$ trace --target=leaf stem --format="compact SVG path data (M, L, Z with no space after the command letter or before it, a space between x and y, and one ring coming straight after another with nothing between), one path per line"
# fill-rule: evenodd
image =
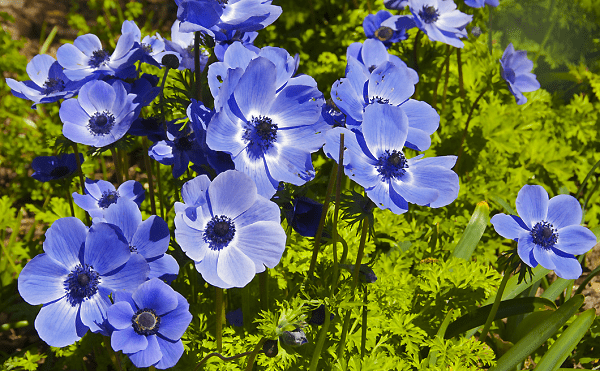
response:
M309 367L309 371L316 371L325 340L327 339L328 330L330 323L330 313L326 304L325 307L325 318L315 348L311 362Z
M194 34L194 59L195 87L196 99L200 102L202 99L201 73L200 64L200 44L201 32L197 30Z
M148 178L149 190L151 205L152 214L156 216L156 206L155 197L154 184L152 172L152 168L150 158L148 153L149 147L147 136L143 136L143 145L145 149L144 160Z
M510 277L510 273L505 272L503 278L496 294L496 298L482 330L479 337L479 341L483 343L487 335L492 322L498 310L500 304L502 300L502 296L505 288Z
M337 172L332 169L329 180L325 197L322 213L320 217L318 228L315 238L315 242L312 255L309 269L308 274L308 278L313 274L316 264L318 256L322 235L329 204L332 191L333 191L333 186L336 180L336 176Z
M216 334L217 350L220 354L222 351L222 336L223 314L223 289L216 286L216 297L215 301L216 311Z
M78 143L72 142L72 145L74 152L78 168L78 172L80 183L82 194L84 195L86 194L85 189L85 184L81 163L80 157L77 144ZM86 213L85 212L86 218L86 223L89 225L91 222L88 214Z

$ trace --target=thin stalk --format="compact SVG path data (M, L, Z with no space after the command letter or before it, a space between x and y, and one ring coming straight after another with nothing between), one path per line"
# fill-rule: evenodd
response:
M492 38L492 8L488 6L489 17L488 22L488 49L491 56L492 54L493 47Z
M70 180L66 179L63 182L67 200L68 200L72 217L75 217L75 213L74 208L72 196L69 191L69 186Z
M118 355L112 348L110 344L110 340L104 339L103 343L113 364L117 370L117 371L121 371L122 369L120 360Z
M575 295L583 293L582 292L586 286L592 279L593 278L600 273L600 266L598 266L592 271L590 273L579 286L575 292Z
M129 172L128 174L129 166L129 156L122 150L118 150L118 152L121 162L123 166L123 180L126 181L129 179Z
M163 106L164 96L164 89L166 81L167 76L171 68L165 67L165 72L164 72L160 87L161 91L159 98L159 103L162 121L165 122L164 105Z
M461 48L457 48L457 61L458 71L459 85L459 89L460 95L462 99L465 99L465 94L463 77L462 64L461 52Z
M503 278L496 294L496 297L491 310L489 314L479 337L479 342L484 342L497 311L502 300L502 296L507 283L510 277L510 273L505 272Z
M445 80L443 92L442 103L442 111L444 111L446 106L447 98L447 94L449 82L449 70L450 62L448 62L445 67Z
M103 176L103 179L108 179L108 175L106 165L106 163L103 155L101 155L99 156L100 160L101 168Z
M123 182L121 170L121 165L119 159L118 152L117 154L116 148L112 147L111 152L113 157L113 161L115 166L115 173L117 178L117 182L120 184L124 183Z
M249 355L247 363L245 369L245 371L251 371L253 367L256 356L258 354L262 351L262 347L263 343L267 340L266 338L262 338L257 344L251 354Z
M421 35L421 30L419 29L415 38L413 49L414 68L417 73L419 72L418 59L418 48ZM419 88L420 84L418 82L415 86L415 91L413 96L416 100L417 99L419 92Z
M337 254L338 231L337 229L339 210L341 199L341 187L343 171L344 140L344 134L340 132L340 143L337 172L336 190L333 223L333 234L332 238L333 254L334 263L333 266L333 281L330 290L330 296L334 295L337 284L339 273L339 264Z
M215 356L226 362L228 362L245 356L249 355L253 353L253 351L250 351L242 353L229 357L225 357L219 353L218 352L214 352L207 355L200 361L194 369L194 371L198 370L202 364L208 360L210 358Z
M576 194L576 198L580 198L582 196L583 190L585 186L589 180L594 174L596 169L600 166L600 159L591 169L586 176L584 180L581 184Z
M450 45L447 45L446 50L446 56L444 60L441 65L436 78L436 82L434 90L433 89L432 105L434 109L437 109L437 100L439 83L441 79L442 73L446 64L449 63L449 59L453 51L453 50Z
M268 310L268 272L266 269L265 271L258 274L259 278L259 285L260 299L261 309L265 311Z
M321 239L326 217L331 195L336 178L337 172L332 169L325 197L323 208L315 238L315 243L311 259L308 275L309 277L313 274L316 264L320 246Z
M486 87L479 95L476 99L472 106L468 116L462 136L458 152L456 164L453 168L458 170L463 150L463 145L467 134L470 121L472 117L474 111L479 101L483 96L489 89L489 86L486 86Z
M244 328L249 331L250 326L248 325L252 323L250 320L250 294L248 285L247 285L242 288L241 289L242 303L243 325Z
M200 31L196 31L194 41L194 61L195 85L196 99L201 102L202 94L201 78L200 61L200 39L201 35Z
M156 215L156 208L154 188L151 162L149 157L148 152L149 147L147 137L143 136L143 145L145 149L144 160L148 178L151 207L153 215Z
M165 215L164 208L165 208L163 200L163 191L161 179L160 166L160 164L157 160L156 164L157 170L157 179L159 195L160 208L161 212L161 216L163 220L165 219Z
M367 329L368 311L367 307L368 301L368 286L366 283L363 288L363 303L362 322L361 345L361 358L364 359L366 354L366 349Z
M72 142L72 145L74 152L78 169L78 174L80 182L81 190L82 194L84 195L86 194L85 189L85 184L81 163L80 157L77 144L78 143ZM91 223L89 216L87 213L85 213L86 217L86 223L89 224Z
M15 263L9 252L11 246L14 242L19 232L19 228L22 220L23 214L21 208L17 213L17 219L15 224L12 230L8 243L9 244L5 247L3 243L4 238L4 234L2 234L2 238L0 241L0 245L3 251L6 258L9 262L15 273L15 276L18 276L19 272Z
M328 331L330 324L330 314L329 310L327 306L325 306L325 318L315 347L309 368L309 371L316 371L325 340L327 339Z
M220 354L222 351L222 336L223 314L223 289L216 286L216 301L215 299L216 305L216 334L217 350Z
M597 180L595 184L593 189L589 192L587 197L586 198L582 207L583 212L582 219L582 223L584 222L586 210L588 204L592 196L598 188L599 184L600 186L600 181Z

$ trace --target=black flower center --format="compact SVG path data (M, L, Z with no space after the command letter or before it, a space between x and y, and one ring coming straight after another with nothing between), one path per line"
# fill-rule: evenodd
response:
M270 118L263 116L253 117L251 121L247 122L243 138L247 144L254 147L258 147L261 151L265 151L271 147L273 142L276 142L278 126L272 122Z
M436 8L432 6L423 6L422 10L420 11L419 12L419 16L425 23L429 24L433 23L437 21L439 17L439 14Z
M372 98L371 96L369 103L372 103L389 104L389 99L377 96L373 96Z
M383 180L387 180L399 177L406 173L406 169L409 167L406 159L403 153L395 150L390 151L386 150L384 154L377 159L376 165L378 172L382 176Z
M376 38L383 42L391 39L393 35L393 31L390 27L382 26L376 30L374 34Z
M70 169L66 166L59 166L55 168L50 172L51 177L55 179L59 179L64 177L68 175L70 173Z
M137 334L146 336L155 334L158 332L161 320L160 316L157 316L154 310L149 308L139 309L133 316L132 319L132 325L134 330Z
M188 136L184 136L175 140L175 147L182 151L190 151L192 148L192 140L191 142Z
M223 215L219 216L214 216L207 224L203 234L204 241L210 244L210 248L213 250L220 250L228 245L228 244L233 238L235 234L235 225L231 219Z
M112 204L116 203L119 196L118 192L108 190L110 191L104 191L102 195L102 196L98 202L98 206L101 208L105 209L109 207Z
M97 287L100 281L100 276L92 267L86 264L84 268L80 263L69 274L63 284L67 295L67 299L72 306L75 306L79 304L84 300L94 295L97 291Z
M91 57L88 63L90 67L94 68L98 68L103 65L106 65L110 58L107 51L103 49L101 49L93 52Z
M558 234L556 229L548 222L543 221L537 223L532 229L530 233L533 239L533 242L537 245L547 249L552 248L556 243L558 239Z
M63 80L55 78L49 78L44 84L44 94L47 95L51 94L55 92L60 92L64 90L65 86L65 84Z
M88 128L93 135L104 135L109 134L111 130L115 123L115 118L108 110L103 112L96 112L90 119L88 123Z

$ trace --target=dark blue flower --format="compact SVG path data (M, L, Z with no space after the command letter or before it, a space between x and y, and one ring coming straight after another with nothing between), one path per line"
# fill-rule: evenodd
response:
M509 90L515 97L517 104L521 105L526 103L527 99L523 94L523 92L531 92L540 88L540 85L535 76L531 71L533 67L533 62L528 59L526 51L517 51L516 52L511 42L504 52L501 61L500 59L501 68L501 75L506 82Z
M165 50L175 52L179 57L180 63L178 69L183 70L187 69L193 72L195 71L194 50L194 33L190 32L188 33L179 31L181 21L175 21L171 29L171 40L165 40ZM200 53L200 70L203 71L208 61L209 55L207 51L201 48Z
M323 324L325 320L325 306L326 305L322 304L311 312L311 317L308 321L309 324L318 325L318 326L323 325ZM334 313L330 313L330 320L334 320L332 319L336 317Z
M182 197L185 203L175 203L175 238L187 256L194 260L197 270L208 283L221 288L244 287L254 278L255 274L277 265L285 248L286 235L280 224L280 211L276 204L259 195L252 179L240 171L230 170L220 174L211 182L205 174L186 182L182 190Z
M32 177L37 180L43 182L65 178L73 174L78 168L75 154L64 154L60 156L39 156L34 159L31 165L34 171ZM80 162L83 163L84 159L82 154L79 154Z
M522 261L532 268L540 264L546 269L553 270L560 277L566 279L577 279L582 273L582 269L574 254L583 254L591 249L596 243L596 237L590 230L580 225L582 218L582 210L578 200L569 195L559 195L550 199L545 189L537 185L526 185L519 191L516 201L516 210L521 217L515 215L497 214L490 220L497 233L506 238L512 239L518 242L517 251Z
M57 60L64 68L64 74L72 80L80 80L89 77L100 78L107 75L116 76L120 78L126 78L135 76L135 67L133 64L137 58L138 49L135 45L135 35L132 33L126 33L121 36L117 42L116 48L112 54L103 48L99 38L93 34L87 34L80 36L75 39L73 44L63 44L57 51Z
M323 204L306 197L296 197L293 201L292 206L286 213L286 217L289 223L296 232L305 237L314 237L317 231L323 208Z
M427 34L430 40L434 41L438 41L460 48L464 46L460 38L467 37L467 32L464 27L472 20L473 16L462 13L456 9L456 4L451 0L409 0L409 6L417 27Z
M207 162L195 137L195 133L191 129L189 124L184 126L185 124L167 123L167 139L153 144L148 151L148 155L155 160L164 165L173 165L172 174L174 178L178 178L186 172L190 161L196 164L201 164Z
M79 90L86 80L76 81L72 81L64 75L63 68L55 59L48 55L35 55L32 60L27 65L26 70L31 80L20 82L10 78L5 79L7 84L11 89L11 93L18 97L33 101L32 109L36 109L36 104L43 103L51 103L63 99L69 98L77 94Z
M387 9L400 10L404 9L408 4L409 0L384 0L384 5Z
M481 8L485 6L486 4L493 7L497 7L499 4L499 0L465 0L465 4L471 7L476 8Z
M106 222L116 226L120 229L129 245L130 251L142 255L146 260L150 269L149 278L159 278L169 283L177 277L179 269L177 261L170 255L166 254L169 245L170 235L169 229L167 223L160 217L153 215L144 221L142 221L142 215L137 204L131 199L120 197L104 211L103 218L94 218L94 223L102 222Z
M153 366L158 369L165 369L175 366L185 350L181 338L193 318L189 310L189 305L185 298L159 279L154 278L138 286L134 293L118 292L114 295L115 301L113 305L108 308L108 321L115 328L111 336L111 345L114 350L127 354L134 365L139 368L143 368Z
M234 326L239 327L243 327L244 324L243 319L243 313L241 308L226 313L226 318L229 323Z
M457 197L459 189L458 176L451 169L456 161L456 156L435 157L421 159L422 155L408 160L402 150L408 134L408 118L394 107L386 104L373 104L366 107L362 133L342 128L335 128L327 132L324 152L331 158L338 161L340 133L345 133L344 145L346 149L344 155L344 166L346 174L353 180L364 187L369 198L381 209L389 209L397 215L408 211L408 203L431 206L435 208L447 205Z
M384 62L376 68L369 74L365 74L365 66L353 58L349 58L346 73L346 77L335 82L331 92L334 101L338 108L347 115L346 126L360 130L365 123L364 114L369 106L376 104L387 104L397 111L396 115L407 117L409 127L405 146L420 151L426 150L431 144L430 135L439 127L439 116L435 110L425 102L409 99L414 94L414 71L405 66L396 65L391 62Z
M46 238L43 244L44 253L33 258L22 270L18 279L18 289L24 300L33 305L44 304L35 321L35 327L40 337L51 346L62 347L72 344L79 339L90 329L94 332L103 331L103 325L107 319L106 310L111 304L109 297L111 293L123 290L133 292L147 277L149 268L144 258L137 254L132 254L118 229L106 223L98 223L89 229L77 218L63 218L56 220L46 233Z
M82 196L74 191L73 198L75 203L84 210L88 212L92 218L98 217L102 218L106 209L111 205L117 202L120 196L134 201L139 206L145 198L145 192L143 187L139 182L132 180L127 181L121 184L117 190L110 182L102 180L91 180L86 178L85 190L86 194Z
M317 151L324 142L322 132L329 127L320 119L323 98L316 86L316 82L309 76L305 75L290 79L282 89L277 92L277 78L280 70L268 58L258 57L251 61L234 88L222 87L222 92L232 91L230 95L222 96L219 91L219 99L224 106L214 117L207 129L207 144L212 150L229 152L237 169L251 176L257 185L258 193L268 198L273 196L280 181L301 185L312 179L314 175L310 153ZM225 83L232 82L230 74Z
M397 28L393 29L386 21L391 18L394 19L391 13L385 10L381 10L375 14L370 14L366 16L363 22L363 28L367 38L373 38L380 41L388 48L394 43L405 39L409 36L406 33L407 27L403 28ZM405 18L413 18L409 16L402 16ZM412 23L414 28L414 20Z
M126 134L132 123L139 114L139 104L133 102L138 97L133 94L128 94L124 83L116 79L111 84L98 80L94 80L85 84L81 89L77 99L73 98L67 100L60 106L59 115L63 124L63 135L74 142L99 147L106 146L115 142Z

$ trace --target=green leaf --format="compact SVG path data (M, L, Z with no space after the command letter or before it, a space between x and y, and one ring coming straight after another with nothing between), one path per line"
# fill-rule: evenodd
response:
M477 205L473 214L466 228L464 233L459 241L452 254L453 257L461 258L467 260L469 260L477 244L481 238L489 221L489 205L484 201L480 201Z
M551 284L544 292L541 297L546 298L550 300L554 300L560 296L560 294L569 286L574 284L574 280L570 280L559 278Z
M550 270L549 270L539 265L531 270L534 272L532 277L528 282L527 280L529 276L527 275L525 280L518 284L518 274L510 278L506 286L505 290L503 294L502 300L512 299L546 275ZM482 304L485 305L493 303L495 296L492 296Z
M548 339L574 315L584 302L584 297L581 295L576 295L561 306L545 321L536 326L535 328L520 340L499 359L495 367L491 367L490 371L506 371L511 370L532 353Z
M595 309L589 309L579 316L558 339L546 353L542 358L535 369L539 371L551 371L557 369L559 365L561 365L571 353L590 327L595 317Z
M547 299L534 297L526 297L508 300L501 302L498 310L493 320L500 319L521 314L529 313L541 309L556 309L555 303ZM493 304L481 307L472 312L462 316L449 325L445 334L446 338L454 337L470 329L475 328L484 324L491 309Z

